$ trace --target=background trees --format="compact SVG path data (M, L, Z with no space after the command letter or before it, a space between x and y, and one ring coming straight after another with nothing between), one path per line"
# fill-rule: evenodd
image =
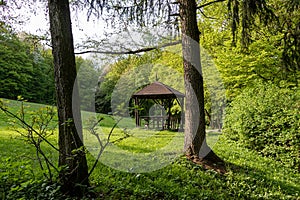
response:
M52 68L52 56L49 50L45 49L39 42L39 38L34 38L34 36L24 33L17 34L10 28L3 23L0 28L0 42L1 50L0 57L1 55L0 63L1 69L0 78L1 84L0 93L1 97L13 99L17 99L17 96L21 95L26 99L35 102L50 104L53 104L55 100L54 91L54 78Z
M293 64L294 71L286 69L288 56L285 55L285 50L286 40L284 35L288 32L293 33L296 28L298 22L295 14L300 9L295 7L289 14L286 11L290 2L286 1L269 1L266 5L273 14L273 20L266 24L257 23L264 20L257 16L253 18L253 22L249 31L249 41L247 48L243 47L241 42L242 38L242 32L241 28L237 27L237 33L235 36L236 46L232 46L231 28L232 24L229 20L226 11L227 2L216 4L212 7L206 7L203 11L209 18L200 21L201 31L201 44L211 55L217 67L221 73L224 84L226 88L227 100L232 101L236 95L240 93L243 88L253 85L258 80L265 82L270 81L281 87L288 85L292 87L298 84L299 70L295 70L297 64ZM294 45L300 40L293 34ZM242 5L239 3L237 9L242 9ZM290 51L296 50L291 44ZM286 22L289 21L290 25L287 29ZM286 20L290 16L292 20Z
M33 68L32 63L27 53L27 47L18 39L16 35L11 33L5 26L1 26L1 33L0 37L1 41L0 45L1 45L0 51L1 51L0 55L1 57L0 61L1 71L0 76L1 88L0 95L7 98L15 98L19 95L26 95L29 91L25 85L30 84L32 78L32 74Z
M83 57L76 57L77 78L79 90L80 102L81 109L87 111L94 111L95 109L95 105L93 105L95 102L96 88L99 78L101 74L101 70L95 66L95 65L92 60L81 58Z

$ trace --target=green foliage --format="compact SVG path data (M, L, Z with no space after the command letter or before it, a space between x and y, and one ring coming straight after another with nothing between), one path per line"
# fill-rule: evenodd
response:
M232 46L231 25L228 20L227 2L222 2L202 9L206 16L213 17L214 19L204 19L199 21L199 26L202 33L201 38L201 44L211 55L217 67L221 74L226 90L226 96L228 101L232 101L245 87L253 85L258 80L266 82L270 81L278 85L284 80L291 86L299 85L299 68L297 71L297 59L299 59L298 52L299 34L295 33L299 24L299 7L295 6L288 12L285 10L292 5L290 1L275 0L266 3L271 7L278 19L265 25L260 23L258 19L253 18L255 26L250 27L249 36L250 42L247 46L247 49L243 49L240 41L242 37L238 34L236 40L236 47ZM237 27L238 32L242 33L242 29ZM240 1L231 1L237 3Z
M274 8L277 19L279 23L272 27L274 29L280 34L282 35L281 40L282 52L282 56L281 58L283 66L282 66L284 70L292 74L300 70L300 48L299 50L300 42L300 36L299 32L300 24L300 10L299 1L289 0L278 0L274 1L270 1L270 2Z
M1 138L0 149L1 149L0 154L0 199L29 199L39 197L41 199L45 199L41 197L50 197L54 195L54 190L57 188L53 188L54 183L50 183L43 179L43 172L39 166L39 162L35 156L35 148L25 142L23 137L13 131L8 130L8 128L2 128L0 132L1 133L0 140ZM49 147L46 151L48 156L54 153ZM57 159L57 156L53 159Z
M159 52L154 52L150 53L147 53L141 56L130 56L115 63L103 70L103 74L100 78L100 82L96 94L96 108L97 112L103 113L107 113L112 111L111 106L111 101L114 90L121 92L122 90L122 95L131 95L128 91L136 86L143 86L149 83L149 77L153 66L153 62L158 59L161 53ZM123 107L129 105L120 105L123 106L119 108L120 111L129 110L126 108ZM118 83L118 88L115 87ZM135 91L130 91L131 92Z
M82 57L76 57L76 61L77 73L77 79L79 87L79 92L81 109L89 111L93 111L94 109L95 99L95 95L96 89L98 85L98 81L100 74L100 70L95 67L93 62L92 61L87 59L83 59Z
M300 161L299 149L300 149L300 112L300 89L290 89L280 88L272 84L257 83L254 88L247 88L238 96L235 99L227 110L224 130L229 138L237 140L243 144L248 148L253 149L265 156L271 157L291 167L295 167L299 169Z
M21 95L27 99L36 102L52 104L54 101L54 77L52 63L52 56L50 50L46 50L39 44L39 40L30 35L24 34L25 33L17 35L9 28L1 24L0 27L0 86L1 84L0 93L0 97L14 99L16 99L18 95Z
M282 56L282 47L277 43L280 39L281 35L275 35L261 38L249 45L247 53L242 53L239 48L232 48L227 45L227 47L225 40L222 47L215 47L214 50L209 50L221 75L226 91L226 96L229 101L233 100L244 88L254 85L258 81L266 82L270 81L279 86L283 80L290 88L298 84L298 78L300 74L299 72L289 72L283 69Z
M28 91L24 85L27 85L31 80L31 74L33 70L33 65L32 67L31 61L27 55L26 49L26 45L25 45L18 39L16 35L11 32L5 27L1 26L0 29L0 86L1 84L0 95L1 97L12 98L16 98L17 95L24 95Z
M15 99L20 95L29 101L50 104L55 104L55 88L53 68L53 61L51 49L46 49L40 42L42 38L32 35L24 33L15 34L12 30L4 26L0 26L0 82L1 86L0 91L0 97L4 98ZM78 70L78 78L80 89L81 104L85 110L90 110L92 106L91 100L98 82L99 70L95 69L91 60L86 60L78 56L76 59Z
M53 60L51 50L43 50L41 46L40 48L36 48L29 56L32 61L33 69L33 71L31 75L32 79L30 83L27 87L28 92L24 96L28 98L29 101L48 104L54 104L55 102L55 88L53 68Z

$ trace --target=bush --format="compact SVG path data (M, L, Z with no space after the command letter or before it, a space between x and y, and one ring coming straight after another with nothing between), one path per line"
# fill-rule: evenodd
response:
M300 168L299 164L300 158L299 152L300 146L300 112L300 89L292 89L280 88L272 84L265 84L259 83L254 87L245 89L230 105L227 110L224 128L224 132L229 139L237 140L248 148L253 149L265 156L272 157L290 167L295 167Z

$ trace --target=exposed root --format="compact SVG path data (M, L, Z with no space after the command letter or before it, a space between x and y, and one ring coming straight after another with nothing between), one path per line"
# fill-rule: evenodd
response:
M227 172L226 167L224 161L220 158L211 150L204 158L199 158L199 156L195 155L186 155L187 159L188 159L194 163L197 164L201 165L205 170L213 170L219 173L220 174L224 174Z

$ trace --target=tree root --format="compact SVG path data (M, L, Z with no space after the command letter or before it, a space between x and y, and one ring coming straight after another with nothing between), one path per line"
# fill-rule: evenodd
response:
M206 170L213 170L219 173L220 174L224 174L227 172L225 164L226 163L211 150L204 158L201 158L197 155L186 155L187 159L191 161L196 164L200 165Z

